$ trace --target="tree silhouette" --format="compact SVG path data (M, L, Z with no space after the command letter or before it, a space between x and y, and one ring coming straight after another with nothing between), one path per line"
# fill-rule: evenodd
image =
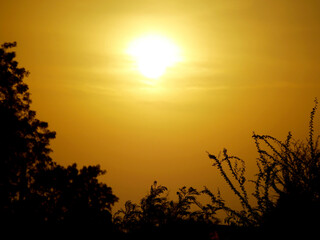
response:
M98 177L106 173L98 166L85 166L79 169L76 164L64 167L53 161L50 156L50 140L55 138L55 132L48 129L48 123L38 120L35 111L30 109L31 100L27 85L22 80L30 74L23 68L18 67L14 52L9 52L17 43L4 43L0 49L0 224L51 224L67 226L104 226L103 229L111 230L113 223L119 234L116 239L165 239L170 235L171 239L219 239L216 229L223 234L230 231L236 234L227 235L236 238L268 238L293 239L319 236L317 229L320 223L320 160L319 137L314 137L314 120L318 105L317 98L310 115L308 141L294 140L290 131L285 141L281 141L269 135L252 134L259 156L257 160L258 171L254 180L247 180L245 172L245 161L237 156L230 155L225 148L218 156L207 154L241 204L241 210L230 208L219 192L215 195L206 187L200 192L191 187L181 187L177 193L178 201L168 200L168 189L155 181L151 186L150 191L137 205L127 200L124 208L115 213L112 220L111 208L118 199L107 185L98 181ZM220 222L216 217L216 213L222 209L226 214L225 223L236 228L226 228L216 225ZM203 205L197 198L202 194L209 196L211 201ZM250 182L254 184L254 192L248 193L247 186Z
M125 204L125 209L121 209L116 212L113 217L113 222L117 227L117 229L121 232L126 233L130 233L139 230L140 226L141 215L142 215L141 209L139 205L132 203L129 199Z
M140 200L140 205L127 201L125 204L125 209L121 209L114 214L114 224L130 239L165 239L208 239L210 232L218 222L217 218L215 216L216 212L214 208L210 209L207 205L204 206L197 201L197 196L201 195L195 188L181 187L177 193L178 201L168 200L168 189L164 186L158 185L156 180L150 188L150 192ZM191 211L191 207L196 210Z
M74 164L65 168L58 165L51 169L42 172L42 174L39 174L37 179L38 198L42 198L41 202L43 207L42 209L47 222L52 223L59 223L77 225L111 225L111 221L112 217L110 211L113 204L118 200L117 197L112 194L112 189L105 184L98 181L97 177L106 172L101 170L99 165L95 166L84 167L78 171L76 164Z
M16 47L16 43L4 43L0 49L0 219L1 223L15 224L52 223L75 224L111 224L111 206L119 199L112 193L112 189L105 184L98 181L97 177L105 173L99 166L88 166L78 170L76 164L65 168L53 161L49 155L51 151L49 146L50 140L55 138L55 132L48 130L48 123L38 120L35 111L30 109L31 100L27 85L22 81L29 73L24 68L20 68L15 60L15 52L10 52L10 48Z
M283 142L269 135L258 135L254 133L253 136L259 156L257 160L258 172L256 175L256 179L251 181L255 184L255 190L252 194L257 205L253 205L250 201L245 186L246 181L245 174L245 167L243 159L233 156L229 156L226 149L224 149L222 159L211 154L208 156L214 161L213 166L217 167L221 175L225 180L230 188L240 201L242 206L242 210L234 210L227 206L219 194L213 194L207 187L203 192L211 197L212 205L219 207L227 213L227 218L224 220L229 224L233 224L239 226L261 227L266 235L270 237L278 236L295 238L302 235L316 236L316 227L320 222L318 218L320 213L320 161L319 136L314 140L314 118L317 108L319 102L315 98L315 105L312 110L310 115L309 130L309 137L306 142L299 140L294 140L291 133L288 134L287 139Z
M163 224L166 219L166 212L168 205L168 203L167 196L163 196L164 193L167 192L167 188L165 186L157 185L157 184L156 180L152 186L151 186L149 194L141 200L141 204L140 205L142 212L142 218L143 224L147 225L148 226L159 226Z
M49 155L51 151L49 147L49 141L55 137L55 132L48 130L48 124L35 118L35 111L30 110L30 94L28 91L28 86L23 82L23 78L30 74L23 68L19 68L18 63L14 60L15 56L15 52L7 52L8 49L16 46L16 43L4 43L0 49L0 142L0 150L1 158L0 162L1 210L1 217L8 219L9 216L14 216L15 219L22 217L24 211L31 208L29 200L34 193L33 189L35 176L38 172L47 168L53 163Z

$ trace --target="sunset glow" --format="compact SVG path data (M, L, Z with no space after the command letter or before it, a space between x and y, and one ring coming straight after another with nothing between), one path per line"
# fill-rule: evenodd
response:
M320 1L282 1L276 0L262 1L184 0L140 1L126 0L70 0L66 1L10 0L1 2L0 27L1 43L17 41L15 49L17 63L31 73L25 80L28 85L32 102L31 107L37 114L37 118L48 123L50 131L57 131L57 137L50 143L52 159L65 167L77 162L78 166L99 165L108 172L98 179L109 184L120 199L114 208L114 212L123 207L126 201L139 202L154 181L171 189L170 197L176 197L175 193L182 186L193 187L201 191L205 185L211 189L220 189L223 196L230 202L237 204L220 175L213 167L207 152L218 155L223 148L245 160L248 175L246 183L251 187L249 179L253 179L258 168L254 160L259 157L251 133L271 135L284 142L289 131L293 134L293 139L307 139L308 119L315 96L320 100ZM318 118L314 128L320 130ZM6 86L0 81L0 88ZM4 118L0 113L0 120Z

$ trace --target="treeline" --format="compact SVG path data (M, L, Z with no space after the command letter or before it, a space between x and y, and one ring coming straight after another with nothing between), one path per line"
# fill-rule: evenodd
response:
M208 187L198 190L191 187L181 187L177 193L177 201L173 201L168 198L168 188L154 182L148 194L138 203L127 201L122 209L112 215L111 208L118 199L112 192L112 188L98 181L98 177L106 173L97 166L87 166L79 169L76 164L64 167L53 161L50 156L50 140L55 139L55 132L49 130L47 123L37 119L35 111L30 109L31 100L27 85L22 81L29 74L24 68L20 68L15 60L15 52L10 51L17 43L4 43L0 49L0 216L1 226L76 226L80 229L98 229L109 239L208 239L298 239L318 236L317 229L320 223L320 161L319 138L314 135L314 121L318 104L317 99L310 115L308 137L307 141L295 140L290 132L284 142L268 135L253 134L258 154L257 165L258 171L254 179L247 179L245 172L245 161L236 156L230 155L226 149L217 155L207 153L214 166L228 185L241 205L241 209L232 209L219 193L213 193ZM199 195L206 195L211 201L204 203L199 201ZM225 212L225 219L217 219L218 212ZM248 183L255 185L251 193L248 189Z

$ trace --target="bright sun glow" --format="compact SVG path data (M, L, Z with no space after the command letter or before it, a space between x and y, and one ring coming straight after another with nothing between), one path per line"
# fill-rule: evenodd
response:
M179 48L168 39L164 37L156 35L148 35L140 38L132 42L128 49L128 53L136 60L138 70L146 77L152 79L157 79L163 75L168 67L172 66L176 63L180 61L180 57Z

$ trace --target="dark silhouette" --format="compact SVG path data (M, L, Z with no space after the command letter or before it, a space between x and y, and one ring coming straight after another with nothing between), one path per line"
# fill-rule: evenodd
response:
M124 209L119 210L114 216L114 223L118 230L124 233L124 239L209 239L214 236L218 238L217 232L215 231L215 227L219 220L215 216L216 212L216 208L210 208L199 203L196 198L200 194L196 189L183 187L177 192L178 198L177 202L168 200L167 187L159 185L156 182L151 186L149 194L141 199L140 204L134 204L130 201L127 201Z
M222 239L306 239L320 237L318 232L320 209L320 155L319 142L320 136L314 139L314 119L318 104L317 98L314 107L311 112L309 126L309 137L306 142L293 139L291 132L283 143L272 136L252 134L255 142L259 156L257 160L258 172L254 180L247 180L245 174L245 161L238 157L229 155L227 149L217 156L209 154L209 158L213 159L213 166L217 168L224 179L240 202L242 207L240 210L231 208L223 198L220 193L214 194L206 187L200 192L193 188L180 188L178 192L178 202L168 201L167 188L156 183L151 186L150 193L141 200L140 204L134 204L130 201L126 202L124 211L123 208L114 215L114 223L118 230L122 232L124 239ZM211 197L211 202L203 205L196 199L201 193ZM220 225L216 215L217 211L224 211L227 215L224 220L226 225ZM254 184L254 191L249 194L247 190L248 181Z
M41 198L42 211L46 221L49 223L75 225L111 225L111 219L112 217L110 212L112 204L118 199L112 193L112 189L105 184L98 182L97 177L105 172L98 166L94 166L84 167L78 171L76 164L74 164L66 168L58 165L51 169L42 172L37 177L36 181L37 185L37 189L39 189L38 198Z
M248 196L245 186L246 182L244 161L237 157L228 155L227 150L224 149L222 158L209 154L209 158L213 159L214 163L213 166L217 167L221 175L225 180L235 195L240 201L242 206L242 210L236 210L229 208L219 194L215 195L207 187L203 192L211 197L213 206L220 207L227 213L226 223L238 226L242 226L253 229L261 233L264 238L269 239L305 239L309 237L315 238L320 237L317 228L320 224L319 216L320 214L320 150L318 145L320 136L314 139L314 118L317 108L319 102L315 98L315 105L311 112L309 126L309 137L306 142L298 140L294 140L290 131L285 142L280 141L273 137L268 135L258 135L254 133L253 135L259 156L257 160L258 172L255 180L251 181L255 184L255 191L251 194L255 199L256 205L253 205Z
M97 177L105 173L99 166L88 166L78 170L76 164L65 168L53 161L49 155L51 151L49 146L50 140L55 138L55 132L49 130L47 123L37 119L35 111L30 109L31 100L27 85L22 80L30 74L23 68L19 68L15 58L15 52L10 52L9 49L15 47L17 43L4 43L0 49L0 216L1 226L6 225L58 224L67 225L98 225L111 226L112 217L110 211L112 205L119 199L112 193L112 189L105 184L98 181Z
M317 228L320 224L320 155L319 142L320 136L314 138L314 119L318 104L317 99L311 112L309 126L309 136L307 141L294 140L290 132L284 142L268 135L253 135L259 157L257 161L258 171L254 180L247 180L245 173L245 161L238 157L229 155L226 149L218 156L207 154L241 204L242 209L232 209L222 197L219 191L215 195L206 186L201 192L193 188L181 187L177 193L178 201L168 200L168 188L154 182L148 194L137 205L128 200L123 208L111 216L111 208L118 199L107 185L98 181L98 177L105 173L99 165L85 167L78 169L76 164L64 168L50 158L50 140L55 138L55 132L49 130L47 123L37 119L35 111L30 110L31 101L28 87L22 80L30 74L23 68L19 68L15 58L15 53L9 51L17 43L4 43L0 49L0 226L42 226L63 226L63 234L67 228L73 230L71 237L76 233L81 235L85 229L98 236L105 234L108 238L121 239L196 239L211 240L240 239L304 239L320 237ZM216 215L218 211L225 211L226 217L222 226ZM198 200L201 193L211 198L210 203L202 203ZM247 187L248 182L254 183L254 191L249 194Z
M20 221L27 213L24 212L34 207L30 201L37 190L33 189L34 178L37 173L47 168L53 163L49 155L51 150L49 147L49 141L55 137L55 132L48 131L48 124L35 118L35 112L30 109L30 95L28 91L28 86L23 82L23 78L30 74L23 68L18 68L18 63L14 60L15 56L15 52L7 52L8 49L16 46L16 43L5 43L0 50L0 58L1 62L0 69L0 146L1 160L0 164L1 208L1 219L7 222L9 218L13 221Z

